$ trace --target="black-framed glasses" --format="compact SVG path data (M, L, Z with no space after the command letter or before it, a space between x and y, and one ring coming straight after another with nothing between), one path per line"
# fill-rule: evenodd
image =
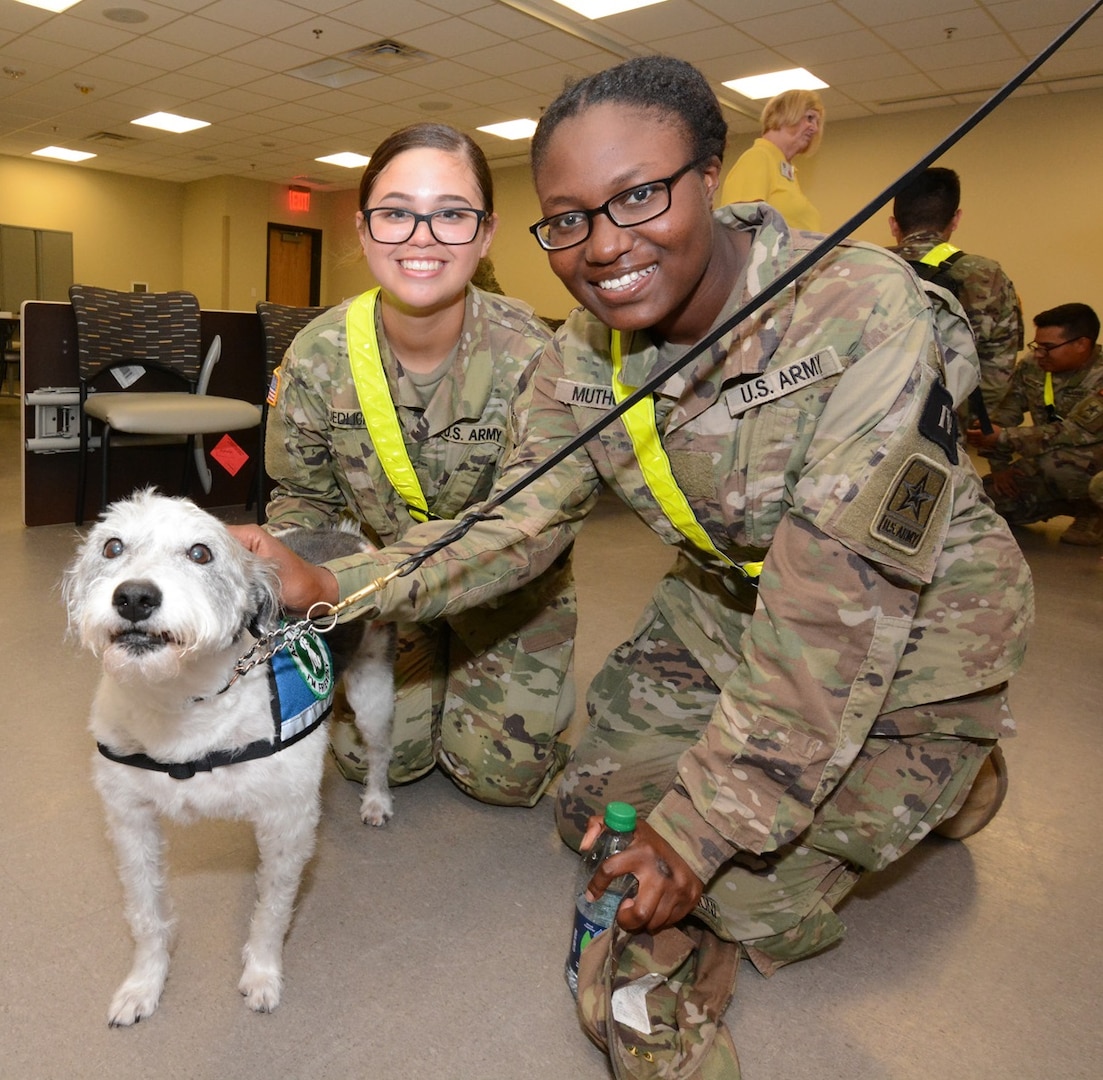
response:
M1035 353L1042 352L1048 356L1051 352L1075 341L1079 340L1079 336L1074 338L1051 344L1041 343L1034 341L1028 343L1026 348Z
M545 217L528 228L544 250L553 251L569 248L585 241L591 233L594 217L604 214L618 227L624 228L644 223L664 214L671 206L673 185L684 175L701 163L699 159L695 159L667 178L652 180L634 186L616 194L600 206L592 209L576 209Z
M412 237L420 222L426 223L433 238L442 244L451 245L465 245L474 241L483 221L488 215L488 211L474 208L460 207L442 208L426 214L417 213L406 208L382 206L362 211L370 235L377 243L396 244L408 241Z

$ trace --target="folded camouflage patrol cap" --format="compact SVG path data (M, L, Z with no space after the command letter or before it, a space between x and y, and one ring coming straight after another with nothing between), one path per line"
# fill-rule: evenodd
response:
M722 1018L733 992L741 952L738 945L722 940L693 919L655 934L630 934L616 925L592 940L581 954L578 987L578 1009L582 1026L593 1041L609 1054L616 1080L739 1080L740 1072L734 1044Z

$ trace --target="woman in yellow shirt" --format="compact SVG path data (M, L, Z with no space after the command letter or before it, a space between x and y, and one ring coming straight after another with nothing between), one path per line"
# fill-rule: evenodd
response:
M818 232L821 227L820 215L801 190L792 161L798 154L815 152L822 135L824 119L824 107L818 93L807 90L790 90L774 97L764 107L761 119L763 133L738 160L726 178L722 191L722 203L765 201L780 212L790 228Z

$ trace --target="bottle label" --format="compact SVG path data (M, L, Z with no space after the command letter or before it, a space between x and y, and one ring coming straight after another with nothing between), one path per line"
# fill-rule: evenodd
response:
M604 931L608 927L594 921L582 912L576 909L568 962L569 969L577 975L582 950L589 944L591 940Z

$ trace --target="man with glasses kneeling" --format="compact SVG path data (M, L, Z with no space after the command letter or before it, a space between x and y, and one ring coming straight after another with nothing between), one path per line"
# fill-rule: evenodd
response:
M983 482L999 513L1015 526L1069 514L1075 519L1059 540L1082 547L1103 545L1103 510L1089 497L1089 485L1094 475L1103 470L1103 352L1097 342L1101 322L1092 308L1083 303L1067 303L1038 314L1034 319L1035 339L1027 347L1032 354L1017 365L1005 396L990 413L994 431L988 435L975 426L966 433L969 444L991 459L991 473ZM1029 411L1033 424L1024 427L1022 422Z

